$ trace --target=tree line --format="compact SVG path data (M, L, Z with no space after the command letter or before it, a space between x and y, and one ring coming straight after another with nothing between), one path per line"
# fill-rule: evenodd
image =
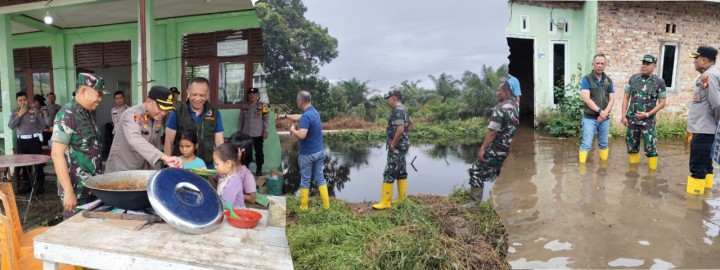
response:
M328 30L320 25L305 18L306 8L301 0L261 0L256 3L256 10L262 31L267 77L268 93L271 103L283 111L298 111L295 107L296 92L308 89L315 98L314 102L321 112L323 121L342 116L353 116L369 121L375 121L388 116L390 109L381 95L391 89L371 89L369 82L354 78L332 84L319 74L319 67L330 62L338 56L337 39L328 34ZM486 116L496 102L495 91L501 79L508 75L508 67L504 65L496 69L484 65L479 73L467 71L458 80L445 72L437 76L428 75L433 84L432 90L420 87L420 80L405 80L391 88L402 91L404 103L413 117L422 117L437 121L465 119L477 116Z

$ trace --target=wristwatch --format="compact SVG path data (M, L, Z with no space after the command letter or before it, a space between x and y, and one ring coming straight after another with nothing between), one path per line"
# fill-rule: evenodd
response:
M597 112L599 113L597 114L601 114L602 110L600 107Z

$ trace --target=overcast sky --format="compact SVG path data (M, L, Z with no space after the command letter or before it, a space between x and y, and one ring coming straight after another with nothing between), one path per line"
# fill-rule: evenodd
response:
M427 75L437 76L444 71L458 80L465 70L479 72L483 64L495 67L508 63L507 57L509 53L505 37L505 29L510 16L506 0L463 0L441 1L419 0L302 0L307 7L306 18L328 28L329 34L338 39L339 56L330 63L322 67L320 74L333 82L340 80L348 80L354 77L361 81L368 81L371 88L387 91L391 85L398 85L404 80L422 80L421 86L430 88L432 84Z

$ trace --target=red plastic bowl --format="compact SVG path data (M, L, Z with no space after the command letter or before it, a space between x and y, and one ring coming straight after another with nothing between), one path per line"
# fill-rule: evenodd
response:
M233 208L234 212L240 217L238 218L232 218L230 214L229 210L224 210L224 215L225 217L231 225L238 228L251 229L257 226L258 222L262 218L262 214L255 211L246 209L238 208Z

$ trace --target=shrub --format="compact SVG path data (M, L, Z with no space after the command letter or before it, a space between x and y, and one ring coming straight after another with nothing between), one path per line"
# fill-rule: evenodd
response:
M582 100L579 87L581 78L583 77L580 65L579 64L577 73L572 75L565 88L559 87L555 87L555 94L560 101L555 108L550 109L546 115L538 119L543 129L548 131L552 136L563 137L572 137L581 134L581 119L583 115L584 104ZM541 120L547 122L542 123Z

